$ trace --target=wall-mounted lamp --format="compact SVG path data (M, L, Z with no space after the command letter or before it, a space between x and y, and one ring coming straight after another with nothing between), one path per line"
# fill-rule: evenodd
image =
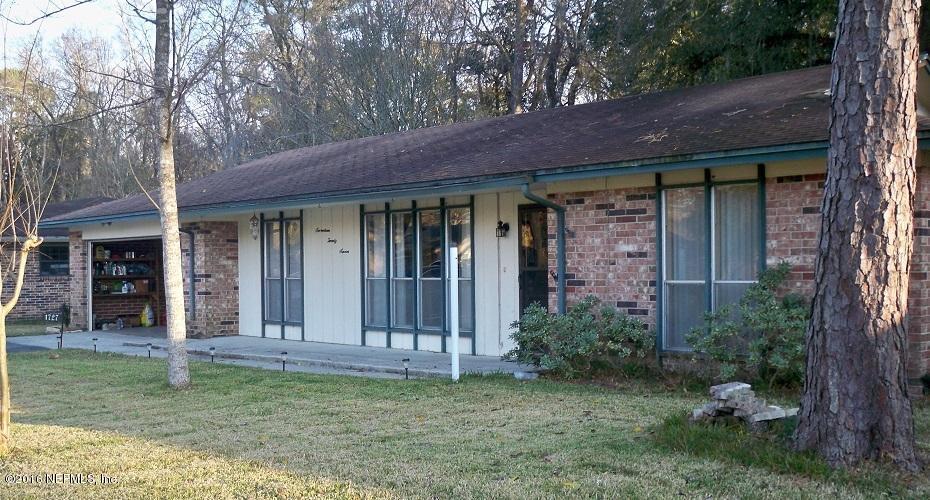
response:
M496 237L501 238L506 237L510 229L510 224L499 220L497 224L496 231Z
M251 234L254 240L257 240L259 235L259 219L253 212L253 216L249 220Z

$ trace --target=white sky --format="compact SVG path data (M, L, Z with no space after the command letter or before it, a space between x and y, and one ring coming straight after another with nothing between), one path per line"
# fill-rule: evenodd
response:
M38 32L46 47L53 43L63 34L73 28L113 41L117 39L122 22L120 8L127 9L127 0L94 0L88 3L71 8L39 21L29 26L21 26L0 18L0 35L5 38L7 47L16 47L30 42ZM11 20L19 22L28 22L41 16L45 13L57 10L65 6L72 5L79 0L0 0L0 12ZM145 6L148 0L132 0L136 6Z

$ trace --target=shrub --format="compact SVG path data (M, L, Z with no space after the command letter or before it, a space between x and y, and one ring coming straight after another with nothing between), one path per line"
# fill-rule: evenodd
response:
M620 313L611 305L603 305L595 314L595 308L601 304L595 296L589 296L572 306L565 315L550 314L542 307L536 304L527 307L521 319L513 323L511 337L516 344L515 348L506 354L505 358L544 368L562 377L571 378L590 376L601 371L615 370L630 357L642 358L652 351L655 338L642 321Z
M805 334L810 312L807 298L795 293L777 294L790 272L790 265L782 261L778 266L763 271L759 277L759 281L749 287L738 303L724 307L713 313L706 314L704 327L694 329L685 337L696 352L703 353L719 362L719 379L731 379L738 374L747 376L770 387L774 385L796 386L803 380L805 365Z

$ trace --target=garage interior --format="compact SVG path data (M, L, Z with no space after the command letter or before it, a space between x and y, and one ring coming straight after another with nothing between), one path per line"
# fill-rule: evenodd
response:
M162 261L161 239L93 242L91 246L91 272L92 278L91 313L93 328L106 330L147 326L163 326L166 322ZM152 315L145 315L147 305L151 307Z

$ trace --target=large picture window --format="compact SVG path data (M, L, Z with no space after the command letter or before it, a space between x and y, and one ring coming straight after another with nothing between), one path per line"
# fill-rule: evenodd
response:
M464 334L474 330L474 293L472 283L472 226L470 206L444 206L418 207L414 204L409 208L393 210L388 206L382 211L365 213L363 217L365 262L364 271L365 312L364 321L366 328L418 334L448 335L449 317L447 254L451 246L457 246L459 251L459 294L460 328Z
M762 227L760 209L759 187L757 183L730 184L667 188L663 190L663 305L663 345L666 350L691 350L684 337L691 329L702 326L705 311L714 311L738 301L749 286L756 281L762 262Z
M303 306L302 225L301 218L286 218L280 215L274 219L264 219L263 224L264 316L265 322L298 325L303 323Z

